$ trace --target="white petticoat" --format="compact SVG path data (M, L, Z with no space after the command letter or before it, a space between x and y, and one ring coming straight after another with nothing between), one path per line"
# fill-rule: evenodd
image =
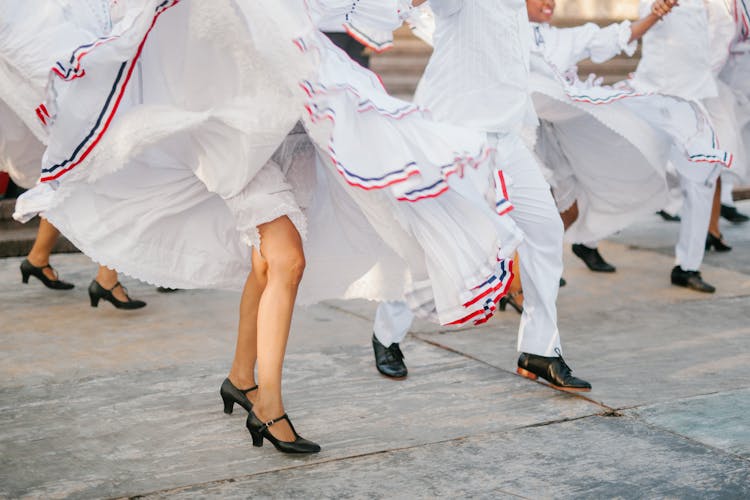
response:
M48 98L50 140L43 164L43 185L18 201L17 212L20 219L43 207L49 220L94 260L146 281L171 287L241 288L250 267L250 245L258 245L257 225L286 214L304 236L307 222L306 252L308 267L300 291L300 304L331 298L409 299L418 312L444 323L487 320L512 277L509 259L521 235L510 219L495 212L495 193L484 192L491 186L484 135L426 121L417 107L388 97L375 76L351 63L308 22L300 0L216 1L212 2L144 0L141 8L127 11L112 36L82 57L80 50L58 68L63 78L56 79ZM286 136L306 108L305 125L316 148L307 143L307 136Z

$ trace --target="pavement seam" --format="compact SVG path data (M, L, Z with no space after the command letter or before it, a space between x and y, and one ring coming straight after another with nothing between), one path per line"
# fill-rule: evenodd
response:
M600 412L576 417L568 417L496 431L491 431L417 444L410 446L393 448L337 457L333 457L310 463L300 464L233 477L202 482L125 496L110 497L111 500L128 499L143 499L158 495L166 495L178 493L192 488L234 483L240 481L248 480L269 474L306 469L333 463L396 453L437 445L462 442L472 439L480 439L487 436L499 436L524 430L581 420L594 417L604 417L609 416ZM495 490L520 498L528 498L521 495L501 490Z
M739 459L745 462L750 462L750 457L738 454L715 446L704 442L690 436L686 436L668 428L650 422L638 414L632 414L628 416L638 421L646 427L663 432L682 439L691 443L728 456Z
M500 371L510 374L514 376L518 376L515 371L511 371L478 358L470 354L463 352L430 339L423 338L418 334L412 333L411 335L418 340L429 345L451 352L493 368ZM555 389L548 384L543 382L524 379L543 386L544 387L563 393L572 397L578 398L600 407L607 413L617 412L617 409L606 405L603 403L592 399L579 393L574 393Z
M665 405L711 396L725 394L750 390L750 387L739 387L737 388L732 388L724 390L707 392L705 393L692 394L688 396L685 396L674 399L670 399L653 403L643 403L613 408L614 410L620 412L643 409L653 408Z

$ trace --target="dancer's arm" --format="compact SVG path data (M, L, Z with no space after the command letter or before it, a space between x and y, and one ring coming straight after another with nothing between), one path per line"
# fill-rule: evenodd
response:
M643 18L631 24L631 34L630 43L638 40L664 16L670 12L672 8L678 5L678 0L656 0L652 5L650 14Z
M604 63L622 52L631 57L637 48L637 41L666 14L670 12L672 8L678 4L678 0L656 0L652 5L649 14L635 22L625 21L600 28L592 23L576 28L563 29L559 31L567 38L572 40L568 43L573 47L571 51L571 59L567 65L573 65L586 58L590 58L595 63Z

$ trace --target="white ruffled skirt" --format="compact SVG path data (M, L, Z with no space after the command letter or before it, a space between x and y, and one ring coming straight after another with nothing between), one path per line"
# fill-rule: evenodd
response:
M426 120L419 108L387 96L376 76L353 63L313 28L300 0L212 1L143 0L138 8L130 8L108 38L83 55L79 48L61 65L47 98L49 141L42 168L42 183L18 201L16 215L20 220L40 211L83 251L102 264L153 284L183 288L241 288L250 269L250 248L259 244L257 226L285 215L291 219L304 239L308 265L298 299L303 304L330 298L407 299L415 311L443 323L482 322L488 318L513 277L510 258L522 235L509 218L498 215L484 135ZM301 117L305 127L289 134Z
M720 148L714 131L704 111L695 104L676 98L655 94L640 94L623 84L615 87L602 86L580 81L571 82L534 73L531 80L534 103L542 123L539 129L536 151L546 166L559 210L565 210L578 200L579 217L566 233L566 239L576 242L594 242L626 227L643 215L657 211L667 205L669 197L667 179L669 161L678 161L692 166L680 170L690 176L707 178L713 169L732 165L733 155Z

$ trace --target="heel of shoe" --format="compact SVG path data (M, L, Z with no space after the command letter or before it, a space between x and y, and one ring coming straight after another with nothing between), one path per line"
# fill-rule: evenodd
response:
M26 272L25 273L22 269L21 274L22 272L22 283L27 284L28 284L30 273Z
M91 307L95 308L98 307L98 304L101 298L100 296L91 293L89 294Z
M263 445L263 435L259 432L252 430L248 429L251 435L252 441L254 447L262 447Z
M224 413L229 415L233 413L234 401L232 398L227 395L223 393L221 395L223 401L224 407Z
M518 367L517 369L517 373L521 376L527 378L531 380L537 380L538 376L537 375L526 370L522 368Z

